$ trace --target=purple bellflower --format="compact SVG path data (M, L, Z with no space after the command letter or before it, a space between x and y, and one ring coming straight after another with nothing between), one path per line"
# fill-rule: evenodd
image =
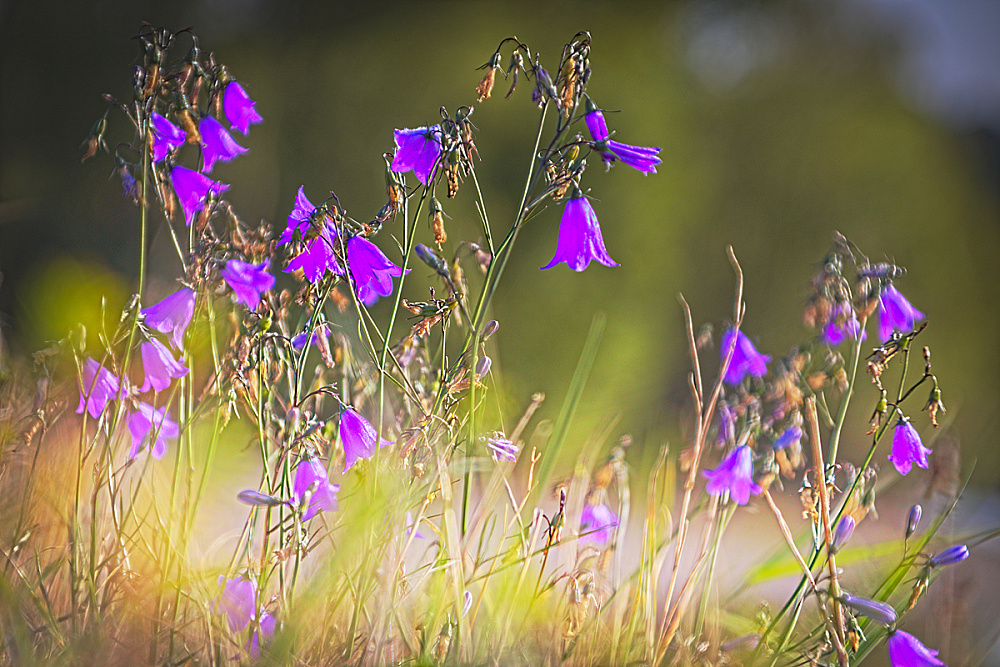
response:
M330 484L325 466L317 459L301 459L297 466L293 486L293 504L299 506L305 499L308 503L302 516L302 521L307 521L321 511L336 511L339 507L335 495L340 488L340 484Z
M586 95L586 112L584 119L592 139L596 144L595 148L601 151L603 160L609 168L616 159L621 159L623 163L645 173L656 173L656 165L660 164L661 160L658 156L660 147L642 147L625 144L611 139L603 112Z
M736 331L735 348L727 370L724 379L729 384L739 384L748 374L754 377L761 377L767 373L766 365L770 360L770 356L758 353L751 341L742 331ZM723 337L721 347L721 356L723 363L733 343L734 331L729 329Z
M157 339L152 339L148 342L144 342L140 346L145 374L145 381L139 391L144 392L151 388L158 393L168 387L172 379L184 377L190 370L179 361L175 360L168 348Z
M255 103L248 95L241 85L237 81L232 81L227 84L223 96L223 112L232 127L240 131L243 135L247 135L251 124L261 123L263 119L255 109Z
M849 338L855 341L860 331L861 341L865 340L867 336L866 332L860 329L860 323L856 314L850 306L846 306L841 310L837 310L823 329L822 340L831 347L836 347Z
M829 553L834 554L840 551L850 539L854 532L856 527L856 522L852 515L845 514L837 523L832 532L832 542L829 546Z
M354 281L357 296L360 301L369 306L375 303L380 296L389 296L392 292L392 277L399 277L403 275L403 269L390 261L375 244L360 236L352 236L347 243L348 268Z
M565 206L560 225L556 252L552 260L541 269L549 269L564 261L572 270L579 272L587 268L592 259L608 267L621 266L611 258L606 250L597 216L590 202L578 189L574 189L574 193Z
M134 458L147 446L151 444L151 455L156 459L162 458L166 450L167 440L179 437L179 425L169 417L164 407L159 409L140 401L136 411L129 415L127 422L128 428L132 438L132 446L128 458Z
M905 333L912 331L916 323L924 318L924 314L914 308L910 303L893 285L889 283L882 292L879 301L879 337L883 342L887 341L895 330Z
M312 333L311 338L308 334L308 331L303 331L292 338L290 342L294 349L299 349L304 348L308 337L310 344L315 344L318 337L322 336L325 340L329 336L330 332L329 324L323 323L315 328Z
M496 433L486 438L486 442L487 446L497 461L504 460L511 462L515 462L519 449L512 441L504 437L502 433Z
M752 456L749 446L744 445L736 448L722 460L718 467L712 470L703 471L703 476L708 480L706 491L712 495L720 495L727 491L737 504L744 505L748 502L751 494L757 495L762 492L762 488L753 482L753 469Z
M426 185L443 150L442 140L443 136L440 125L435 125L411 129L394 130L394 137L397 147L390 169L396 172L406 172L412 169L416 177L422 184Z
M193 317L195 302L195 292L188 288L182 288L159 302L141 311L145 324L162 333L169 333L171 341L176 349L183 350L183 342L184 334Z
M375 452L378 435L374 427L355 410L350 407L345 407L341 414L339 424L339 431L345 454L345 473L360 459L370 458ZM384 447L394 443L381 438L380 446Z
M174 190L181 204L184 213L186 225L190 226L196 212L200 211L211 192L218 195L228 189L229 185L214 181L200 173L181 166L176 166L171 169L171 180Z
M803 433L800 427L795 425L786 428L786 429L773 445L773 449L778 450L791 446L797 443L801 440Z
M890 625L896 621L898 617L896 610L890 605L880 601L859 597L846 592L842 592L840 601L855 611L876 621L886 625Z
M249 151L238 144L229 132L212 116L205 116L199 123L199 132L202 138L204 163L203 172L209 173L217 160L228 161Z
M180 128L159 113L153 112L151 116L153 143L153 162L162 161L172 151L186 142L186 133Z
M273 288L275 284L275 278L267 272L269 260L257 265L239 260L228 260L225 268L219 272L237 296L237 301L243 303L252 310L256 309L260 302L260 294Z
M262 612L259 622L255 628L246 647L249 655L252 660L256 660L260 655L260 651L262 643L268 643L273 637L277 627L277 618L268 612Z
M120 387L119 379L92 358L88 357L83 364L79 404L76 410L76 414L82 414L85 409L92 418L97 419L103 412L108 401L120 396L124 393L124 387Z
M619 523L619 517L604 503L591 504L587 503L583 509L580 523L581 543L590 541L602 546L607 544L614 536L615 530Z
M325 222L323 228L316 237L306 242L304 250L289 262L284 271L291 272L301 269L308 281L314 283L321 279L328 269L339 275L344 275L334 253L334 241L337 235L336 229ZM316 208L308 199L304 192L304 187L300 186L293 209L288 217L286 227L279 238L278 245L290 244L296 238L303 239L310 230L311 219Z
M226 579L224 575L219 575L218 585L222 587L221 594L215 599L214 612L226 615L229 626L231 632L239 632L246 628L255 616L256 608L256 585L254 581L241 577Z
M914 463L919 467L926 469L928 465L927 455L931 453L930 449L924 447L918 432L908 419L901 417L894 428L892 447L892 452L888 457L900 474L907 475Z
M937 658L938 651L929 649L922 644L916 637L900 630L896 630L891 632L887 642L890 660L892 667L946 667L944 663Z
M963 561L969 557L969 552L966 545L955 545L936 555L930 558L928 564L931 567L939 567L951 565Z

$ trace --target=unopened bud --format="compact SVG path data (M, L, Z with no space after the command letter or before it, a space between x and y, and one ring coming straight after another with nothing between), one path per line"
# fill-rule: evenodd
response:
M909 512L907 522L905 536L907 539L912 536L919 524L922 514L922 507L918 504L912 507Z
M255 490L245 490L237 493L237 498L242 502L249 505L254 506L274 507L284 504L282 500Z
M489 373L491 366L491 358L488 356L482 356L477 363L475 374L477 380L480 380Z
M838 522L833 532L832 538L832 542L829 546L829 550L830 554L834 554L840 551L853 534L856 524L855 519L851 516L845 515Z
M855 611L874 620L889 626L896 621L898 617L895 609L889 604L875 600L854 596L847 592L843 592L840 598L841 602Z
M430 213L431 223L434 235L434 239L439 248L447 239L447 234L444 227L444 219L443 209L439 201L436 197L432 197L430 204Z
M498 321L494 320L490 320L484 325L482 333L482 342L488 340L498 330L499 326Z
M939 567L951 565L967 559L969 555L968 549L966 545L955 545L934 556L930 559L928 564L932 567Z

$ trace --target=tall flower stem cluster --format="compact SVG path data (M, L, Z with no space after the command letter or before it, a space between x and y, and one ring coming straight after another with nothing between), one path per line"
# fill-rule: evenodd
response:
M143 26L137 37L141 52L128 103L104 96L128 121L114 158L127 195L139 206L139 286L114 327L88 342L79 330L35 357L40 367L72 355L78 433L69 493L26 487L1 497L23 499L4 550L3 599L29 602L3 614L5 661L238 664L770 664L852 665L884 642L894 667L939 664L936 651L902 628L937 576L974 555L976 543L932 545L944 515L920 533L921 507L910 511L896 561L879 562L874 591L854 591L851 550L873 514L877 451L891 427L891 451L879 453L882 476L922 476L935 455L922 441L926 420L911 406L923 386L931 426L946 409L927 347L921 376L908 378L907 367L925 316L898 291L902 268L870 261L840 234L811 287L804 323L817 332L783 357L757 335L743 299L744 275L732 247L727 250L737 283L733 310L713 353L681 296L691 366L692 426L682 448L661 445L643 500L632 496L636 442L626 433L607 448L617 421L592 436L567 476L557 474L606 322L597 314L556 421L535 419L546 397L535 393L515 419L494 414L490 392L498 392L495 336L504 335L490 308L527 220L550 226L557 241L543 280L562 263L575 272L617 267L588 192L587 162L656 174L660 148L623 143L591 96L600 79L591 70L589 33L577 33L549 64L515 37L503 40L489 58L475 95L484 104L502 75L539 114L516 207L504 217L488 211L478 178L473 105L441 110L439 118L401 118L384 129L382 207L358 219L326 184L305 183L287 194L287 218L248 226L225 198L242 186L221 181L231 160L253 158L252 127L265 121L247 89L193 34ZM749 633L733 638L716 608L733 530L761 497L777 522L780 545L803 577L776 613L741 623ZM66 394L40 385L8 411L29 426L21 438L43 470ZM868 395L857 382L862 359L874 390L870 449L860 467L838 456L851 403ZM446 205L457 196L474 196L482 227L473 240L448 235ZM147 267L146 239L157 226L168 231L177 255L167 266ZM774 497L786 486L797 486L804 519L796 526L785 518ZM89 153L96 153L114 127L106 112L94 126ZM417 269L434 282L426 295L414 286ZM54 531L34 518L51 505ZM869 332L880 344L865 358L862 345Z

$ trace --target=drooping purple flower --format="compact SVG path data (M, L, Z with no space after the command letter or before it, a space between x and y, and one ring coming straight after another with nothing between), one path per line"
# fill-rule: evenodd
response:
M227 283L233 290L237 297L237 301L245 304L250 310L255 310L260 302L260 294L273 288L275 284L275 278L267 272L269 259L258 265L238 260L229 260L220 273Z
M97 419L102 413L108 401L117 398L122 392L118 378L89 356L84 362L82 372L82 379L80 389L80 401L75 413L82 414L85 409L92 418Z
M291 344L294 349L300 349L304 347L306 343L306 339L309 338L310 344L315 344L318 336L322 336L324 339L330 334L329 324L324 323L315 328L310 338L307 331L303 331L295 336L291 340Z
M394 130L394 137L397 148L390 169L396 172L406 172L412 169L418 180L423 184L427 184L436 163L443 150L442 140L443 134L439 125L408 129Z
M338 509L338 503L335 496L341 485L329 483L327 470L318 459L301 459L297 466L293 486L293 502L297 507L306 499L307 504L302 517L302 521L308 521L320 511L334 511Z
M195 302L195 292L188 288L182 288L159 302L141 311L145 324L162 333L169 333L171 342L178 350L183 350L183 340L184 334L193 317Z
M896 610L889 604L879 601L855 596L847 592L842 592L840 601L855 611L876 621L888 625L894 623L898 618Z
M879 337L883 342L887 341L895 330L905 333L912 331L916 323L924 318L924 314L914 308L906 298L890 283L883 290L879 299Z
M900 474L907 475L914 463L919 467L926 469L928 465L927 455L931 453L930 449L924 447L918 432L908 419L901 417L894 428L892 451L888 458Z
M767 370L766 366L770 359L770 356L759 353L750 340L742 331L736 331L735 348L727 370L724 379L728 384L739 384L748 374L754 377L761 377L766 374ZM723 337L721 347L721 357L723 362L733 344L734 330L730 329Z
M350 238L347 243L348 267L354 282L357 296L360 301L369 306L375 303L380 296L389 296L392 292L392 277L400 277L403 273L402 268L392 263L375 244L360 236L355 236Z
M337 235L336 229L325 221L321 223L312 221L316 208L305 195L303 186L299 187L293 209L288 217L286 227L278 240L278 245L290 244L293 240L306 238L312 224L323 224L322 230L312 239L307 241L303 250L288 263L283 272L293 272L301 269L308 281L314 283L321 279L328 269L339 275L345 275L336 258L333 245Z
M887 641L890 660L892 667L946 667L942 661L937 658L938 651L929 649L922 644L916 637L900 630L896 630L891 632Z
M158 162L164 159L174 149L184 144L187 135L183 130L159 113L153 112L151 116L153 143L153 161Z
M260 123L263 119L255 109L255 102L249 98L243 87L237 81L231 81L226 86L223 96L223 112L232 127L240 131L243 135L247 135L250 125Z
M577 188L565 206L560 225L556 252L552 260L541 269L549 269L564 261L572 270L579 272L587 268L592 259L608 267L620 266L609 255L605 247L598 219L590 202Z
M204 162L203 173L210 173L216 160L228 161L249 151L238 144L228 131L212 116L205 116L199 123L199 130L202 140Z
M660 164L661 160L658 155L660 151L660 147L643 147L630 145L611 139L603 113L589 97L585 95L586 111L584 119L592 139L595 143L595 148L601 152L603 161L610 167L616 159L621 159L623 163L645 173L656 173L656 165Z
M580 529L580 543L590 541L600 545L605 545L614 538L614 533L619 523L619 518L605 503L586 503L581 514Z
M712 495L719 495L728 492L733 500L740 505L745 505L749 500L751 493L755 495L762 492L762 488L753 481L753 471L752 454L749 446L745 445L736 448L725 457L715 469L703 471L703 476L708 480L706 491Z
M254 581L241 577L227 579L223 574L218 577L218 585L223 587L221 593L215 600L214 613L222 613L226 615L231 632L238 632L243 630L255 616L256 610L256 585Z
M939 567L951 565L963 561L969 557L969 552L966 545L955 545L936 555L930 558L928 564L932 567Z
M860 330L862 342L866 339L867 333L860 328L860 323L855 312L848 304L840 308L837 308L823 330L822 338L824 342L832 347L836 347L849 338L856 339Z
M316 208L307 197L304 192L304 186L300 186L296 196L294 207L287 219L286 228L279 237L277 245L282 245L290 243L297 234L299 238L304 237L309 227L310 220Z
M773 445L773 449L778 450L791 446L799 442L803 435L802 429L794 424L786 429Z
M135 458L143 449L151 444L151 455L156 459L160 459L165 454L168 439L173 439L179 437L179 425L169 417L165 408L158 408L140 401L136 411L130 414L127 420L128 428L132 437L132 446L128 458Z
M496 433L486 438L486 442L487 446L497 461L504 460L511 462L515 462L519 449L512 441L504 437L502 433Z
M214 181L203 174L178 165L171 169L171 180L174 191L180 201L185 217L186 224L190 226L195 214L200 211L210 193L218 195L228 189L229 185Z
M251 659L256 660L260 655L261 645L270 642L274 635L277 627L277 620L275 616L267 612L262 612L259 622L252 633L246 648Z
M345 473L360 459L370 458L375 452L378 435L374 427L355 410L347 406L341 413L339 424L340 439L343 445L345 456ZM380 446L384 447L394 443L381 438Z
M151 388L157 392L163 391L170 385L171 379L183 377L188 373L189 369L183 365L180 361L175 359L165 345L155 338L143 343L140 346L145 374L145 381L139 391L144 392Z

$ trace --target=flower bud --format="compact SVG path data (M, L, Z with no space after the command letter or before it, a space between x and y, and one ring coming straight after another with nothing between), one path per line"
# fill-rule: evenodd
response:
M840 551L853 534L856 524L855 519L849 515L845 515L840 520L834 529L832 537L832 542L829 546L829 550L830 554L834 554Z
M936 555L930 558L929 563L930 567L938 567L951 565L967 559L969 555L968 549L966 545L955 545Z
M839 600L854 611L886 625L890 625L896 621L898 617L895 609L889 604L875 600L855 596L843 591Z
M264 493L257 491L248 489L238 493L237 498L242 502L249 505L254 506L274 507L284 504L284 501Z
M920 521L922 514L922 507L918 504L912 507L909 512L907 522L905 536L908 539L915 531Z
M475 374L477 380L480 380L489 373L491 366L491 360L489 356L482 356L477 363Z
M431 223L434 235L434 240L440 249L440 246L447 241L447 234L444 227L443 215L443 209L439 201L436 197L432 197L430 204L430 213Z
M490 320L484 325L482 333L482 341L486 341L498 330L499 326L498 321L494 320Z

